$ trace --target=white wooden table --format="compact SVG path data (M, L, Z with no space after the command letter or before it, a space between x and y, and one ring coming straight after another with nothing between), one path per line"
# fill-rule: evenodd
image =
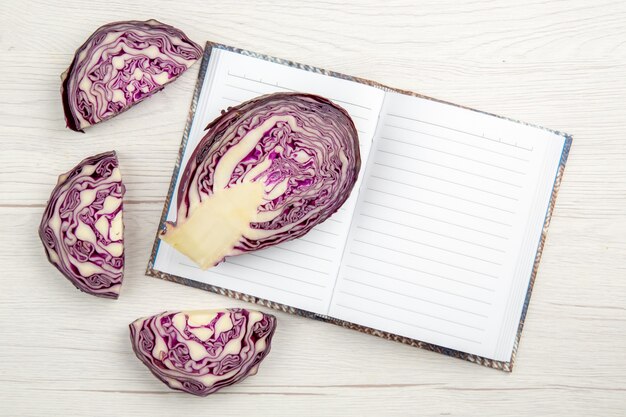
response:
M185 2L108 0L4 0L0 1L0 305L0 414L4 416L321 416L446 415L469 416L625 415L626 402L626 4L623 0L589 1L438 0L290 1ZM80 134L65 129L59 93L59 75L70 62L74 50L98 26L115 20L153 18L178 26L200 44L208 39L368 78L435 97L572 133L575 138L560 192L513 373L508 374L326 324L278 313L279 325L273 349L257 376L205 399L169 391L136 360L129 346L127 324L137 317L170 309L247 305L231 299L143 276L184 126L198 65L160 94L115 119ZM37 226L56 177L87 155L116 148L127 187L126 211L127 273L119 301L102 300L79 293L46 261L37 233Z

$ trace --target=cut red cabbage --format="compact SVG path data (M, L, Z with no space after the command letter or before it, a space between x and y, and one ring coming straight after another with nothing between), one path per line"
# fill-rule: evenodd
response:
M60 176L47 204L39 229L39 234L49 261L71 282L81 291L104 298L118 298L123 277L124 260L123 227L123 198L125 191L115 151L111 151L86 158L70 171Z
M130 324L130 334L132 346L136 355L150 370L159 379L173 389L200 396L205 396L236 383L257 372L260 362L269 354L271 342L276 326L276 320L274 316L253 310L237 309L167 312L137 320Z
M206 134L195 149L182 173L177 199L177 218L175 223L168 222L161 234L162 239L205 269L219 263L226 257L264 248L300 237L335 213L347 199L357 179L360 166L358 135L354 124L347 112L327 99L315 95L296 93L276 93L257 98L230 109L208 125Z
M105 25L96 30L76 52L70 67L62 75L62 84L61 91L67 127L73 130L78 131L117 115L160 90L168 83L174 80L199 59L202 54L202 48L191 40L181 31L173 27L154 20L117 22Z

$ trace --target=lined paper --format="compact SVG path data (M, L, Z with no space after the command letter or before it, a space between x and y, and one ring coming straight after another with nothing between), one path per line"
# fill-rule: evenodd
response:
M529 218L544 214L558 160L558 152L564 144L556 136L534 128L432 101L388 92L374 140L375 145L362 186L329 314L334 317L447 347L492 358L509 360L511 346L501 339L502 326L515 312L508 308L526 294L522 284L515 297L509 297L519 265L518 260L526 254L520 251L528 237ZM527 245L525 252L534 255L537 246ZM536 205L538 197L543 204Z
M229 258L223 263L207 271L202 271L189 260L162 241L159 246L155 268L165 272L252 295L318 313L326 313L336 278L356 199L353 195L334 216L316 227L303 238L257 252ZM282 91L296 91L313 93L330 98L346 109L354 120L359 135L362 164L362 178L384 95L381 90L348 81L274 63L220 49L214 47L183 157L183 167L197 143L203 136L206 125L220 114L222 110L261 95ZM167 219L171 221L177 217L175 203L170 206Z

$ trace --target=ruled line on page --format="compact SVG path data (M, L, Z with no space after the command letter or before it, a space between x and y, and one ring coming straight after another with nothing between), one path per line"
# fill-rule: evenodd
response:
M483 135L479 135L475 133L469 132L462 130L422 120L405 116L389 113L386 114L389 116L404 119L434 126L445 129L472 136L482 139L505 145L511 146L525 151L532 152L534 148L533 147L529 148L515 144L504 142L498 139L491 138Z
M442 195L464 201L472 203L497 210L513 214L516 212L509 210L477 201L457 196L453 194L442 192L408 183L403 182L396 180L391 179L376 175L372 175L369 177L379 179L411 187L417 189L419 189Z
M476 302L482 304L490 306L493 304L491 302L480 299L475 298L445 290L439 288L433 287L408 280L377 272L373 272L372 270L363 268L356 266L347 264L344 266L374 275L387 278L393 280L403 282L410 285L431 290L437 292L447 295L464 299Z
M374 162L375 165L382 166L388 168L410 173L416 175L432 179L450 184L459 186L493 195L499 197L515 201L519 201L519 198L509 196L499 193L483 189L479 187L476 187L455 181L444 179L439 177L418 172L403 168L401 168L377 162ZM413 159L412 158L405 156L405 158Z
M440 250L446 252L462 256L476 260L491 264L498 266L502 266L502 263L495 262L482 258L470 255L460 252L429 244L424 242L406 238L389 233L383 232L377 230L371 229L359 225L355 228L380 234L394 238L418 244L424 246Z
M328 272L318 270L313 268L305 267L304 266L275 259L260 255L256 253L249 253L248 256L250 256L259 258L264 259L278 263L287 265L299 268L326 275L327 273Z
M493 233L487 232L483 230L473 228L455 223L416 213L410 211L373 202L365 200L364 199L363 203L377 206L384 208L401 212L413 215L419 217L424 218L442 223L472 231L505 240L509 240L509 237L500 235Z
M463 267L431 258L421 256L408 252L390 248L379 244L369 242L359 239L354 239L355 242L357 242L376 247L394 252L421 259L442 265L461 270L479 275L485 277L495 279L499 279L499 277L495 275L489 274L481 271L477 271L472 269Z
M276 249L298 254L313 258L327 262L332 262L332 259L329 259L310 254L311 253L306 253L286 248L279 246L274 246L274 249Z
M490 292L495 292L494 288L482 286L477 284L470 283L453 278L433 273L416 268L404 265L398 264L382 259L374 257L369 254L362 254L354 251L350 251L350 254L364 258L369 259L380 262L385 264L394 266L406 269L412 271L422 273L434 277L458 283L459 284L473 287Z
M227 75L229 76L250 81L264 85L270 86L276 88L284 89L290 91L295 92L296 90L283 86L282 86L277 83L269 83L264 81L251 78L245 76L245 73L243 76L241 75L231 73L229 69Z
M329 97L332 101L334 101L345 104L353 106L362 108L367 110L369 111L373 110L369 107L359 104L353 103L347 101L341 100L335 98Z
M484 151L519 160L525 162L529 162L529 159L516 156L486 148L478 146L474 144L469 143L452 139L448 137L436 135L418 130L400 126L385 123L384 126L412 132L427 136L444 140L474 148ZM411 145L416 145L412 143L404 142L397 140L399 142ZM434 149L430 149L434 151L439 151Z
M293 92L299 91L285 86L278 83L271 83L261 80L250 78L244 75L240 75L231 73L229 69L227 75L233 77L269 86L276 88L287 90ZM364 105L338 99L331 97L327 97L332 101L334 101L348 105L365 109L365 110L372 111L371 107L364 106ZM367 120L367 118L360 116L351 115L352 117L361 118ZM263 94L261 92L257 92L254 90L246 90L251 92L255 92L259 94ZM231 86L231 84L225 84ZM239 88L238 86L234 88Z
M505 253L506 251L499 248L496 248L481 244L471 241L460 239L454 236L447 235L442 233L436 232L411 225L395 221L374 216L363 213L359 213L360 216L371 218L373 219L387 222L401 226L410 228L424 232L439 236L453 240L456 240L461 242L470 244L502 253Z
M317 283L312 283L308 281L297 278L276 273L273 271L269 271L258 268L252 267L238 263L232 261L232 259L225 259L224 263L261 272L277 276L290 280L295 281L317 287L324 288L324 286ZM182 262L179 264L195 269L201 269L197 265L187 264ZM211 270L210 273L215 273L215 270ZM265 284L257 283L260 285L264 285ZM254 280L249 282L255 282Z
M339 236L339 234L337 233L332 232L324 230L318 229L312 229L312 231L315 231L328 234L335 236Z
M322 298L312 296L308 294L304 294L274 286L272 286L266 283L260 283L247 279L226 274L222 272L213 272L219 275L225 276L232 279L237 279L246 282L252 283L260 286L269 288L298 296L307 298L312 299L318 301L322 301Z
M399 310L419 315L433 319L453 324L459 326L481 331L481 332L486 329L479 327L448 319L421 311L410 308L404 307L394 304L387 303L380 300L375 299L351 293L344 290L340 290L339 293L352 297L393 308Z
M278 287L273 286L266 283L260 283L253 280L248 279L220 272L215 271L211 271L211 273L227 277L228 278L239 280L261 286L269 288L294 295L312 299L318 301L322 301L322 298L312 296L308 294L303 294ZM184 262L179 264L190 268L201 269L194 265L185 264Z
M315 226L312 230L313 230L328 234L335 236L339 236L342 228L343 223L327 222L323 222L316 225Z
M421 329L427 331L462 340L473 343L479 344L483 343L481 341L465 338L460 336L447 333L415 324L415 323L406 322L395 318L391 318L371 312L372 311L366 311L349 306L344 305L339 303L340 304L334 304L338 307L354 311L360 313L376 317L393 322L394 322L412 327Z
M487 315L464 309L452 306L447 304L434 301L423 298L410 295L400 292L392 290L388 288L378 286L366 283L360 281L349 277L343 276L343 281L351 282L360 285L368 287L385 292L392 294L398 295L412 300L416 300L422 302L435 305L452 310L472 315L483 318L487 318L490 316ZM357 295L344 290L340 291L341 292L352 295ZM439 316L434 316L430 316L434 318L439 318Z
M320 288L324 288L326 286L316 283L314 283L291 276L284 275L277 273L273 270L269 271L263 269L250 266L235 262L234 263L232 259L228 259L223 262L233 265L244 268L277 276L287 279L299 282Z
M306 239L302 237L297 239L300 240L300 241L308 243L317 245L328 248L332 249L336 249L336 247L334 246L322 243L309 240Z
M254 93L260 95L265 93L263 92L251 89L236 85L227 83L225 85L228 87L237 89L248 92ZM230 72L229 75L231 75Z
M444 206L431 203L421 200L397 194L372 188L367 185L366 190L375 192L396 197L419 203L425 205L442 209L482 220L493 223L501 225L508 227L512 227L512 224L502 222L485 217L476 215L459 210L453 209L449 207Z
M380 149L376 152L402 157L425 163L431 165L464 173L474 176L486 179L508 185L518 188L522 188L522 186L518 184L501 180L502 179L495 178L470 171L461 169L444 164L434 162L419 158L401 154L385 150ZM523 172L509 170L517 173L521 173ZM468 158L463 158L463 160L471 160ZM387 139L386 137L380 137L383 139Z

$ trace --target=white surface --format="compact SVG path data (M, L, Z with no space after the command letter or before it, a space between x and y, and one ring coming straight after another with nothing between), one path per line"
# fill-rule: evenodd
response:
M233 5L196 0L175 7L171 1L146 1L143 5L122 1L4 1L0 5L0 269L4 284L0 292L1 361L0 366L0 414L8 416L126 416L218 415L222 416L383 415L621 415L626 407L626 149L624 142L626 78L626 3L617 0L598 4L585 1L456 1L324 2L238 2ZM170 392L135 359L129 347L127 324L137 317L167 309L247 305L223 297L143 276L177 150L198 66L149 101L83 135L65 129L59 97L59 75L69 64L73 51L98 25L119 19L153 17L178 26L199 42L209 39L376 80L432 96L572 133L575 137L512 375L321 323L280 313L274 348L256 376L206 399ZM120 301L98 300L79 293L47 263L35 230L56 177L86 155L117 148L128 191L126 204L127 274Z

